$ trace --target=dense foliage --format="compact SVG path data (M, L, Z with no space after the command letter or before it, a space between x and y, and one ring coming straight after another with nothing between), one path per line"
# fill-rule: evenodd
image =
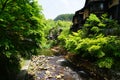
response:
M41 8L38 4L36 0L0 0L0 78L3 80L14 80L15 76L16 72L18 71L20 67L19 66L19 56L25 57L31 54L36 54L36 49L39 48L42 43L43 37L44 36L43 32L44 24L43 25L44 18L43 14L41 12L42 9ZM12 77L13 75L14 77Z
M79 54L81 58L83 58L89 61L90 61L96 65L101 68L119 68L115 66L117 66L120 65L115 63L118 63L120 56L120 40L119 36L120 28L119 23L118 25L117 21L108 19L106 14L105 14L100 18L93 14L91 14L88 19L87 19L83 28L77 32L72 32L71 34L67 35L63 35L63 34L59 36L59 38L64 44L63 46L69 51L75 54Z
M81 58L84 58L92 62L96 65L101 68L115 68L119 65L120 51L120 36L119 38L120 32L120 27L117 22L118 21L108 19L106 14L105 16L105 14L99 18L95 16L97 15L91 14L89 17L86 21L84 27L80 30L77 31L79 32L71 32L69 31L71 24L72 23L68 21L72 21L73 14L64 14L60 15L55 18L55 21L51 20L45 20L44 16L41 11L43 11L42 10L41 6L39 6L37 1L35 0L0 0L0 76L1 80L15 80L15 76L19 70L20 66L19 61L20 61L20 57L29 57L33 54L37 54L37 49L42 48L49 48L59 43L72 53L77 54L79 54Z
M45 36L47 40L46 39L46 44L42 47L48 48L52 47L58 44L59 42L58 37L61 33L62 32L63 35L65 33L63 33L65 30L69 30L70 26L71 26L71 22L67 21L62 21L60 20L56 21L50 20L46 20L46 27L43 29L45 29L44 33L45 31Z
M73 15L75 14L60 14L62 15L58 15L54 20L56 21L60 20L65 21L72 21Z

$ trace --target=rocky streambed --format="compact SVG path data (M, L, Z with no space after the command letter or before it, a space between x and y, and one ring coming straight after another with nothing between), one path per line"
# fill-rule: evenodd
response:
M31 62L29 66L28 73L26 76L26 80L93 80L89 75L89 74L75 66L64 58L63 56L47 56L41 55L39 56L33 56L31 60Z

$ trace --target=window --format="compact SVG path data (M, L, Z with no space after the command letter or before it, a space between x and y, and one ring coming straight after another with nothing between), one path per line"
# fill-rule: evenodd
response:
M113 19L113 17L114 16L110 15L110 19Z
M104 4L102 3L95 3L91 5L90 6L90 11L93 11L91 12L95 11L99 11L104 10Z
M104 8L104 6L102 2L100 5L100 9L103 10Z

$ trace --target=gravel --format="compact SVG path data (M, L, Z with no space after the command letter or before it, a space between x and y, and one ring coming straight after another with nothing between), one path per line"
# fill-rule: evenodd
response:
M31 60L30 65L28 69L28 75L26 76L26 80L92 80L89 76L88 78L88 74L81 70L81 72L79 68L78 70L73 68L76 68L62 56L47 56L41 55L39 56L33 56Z

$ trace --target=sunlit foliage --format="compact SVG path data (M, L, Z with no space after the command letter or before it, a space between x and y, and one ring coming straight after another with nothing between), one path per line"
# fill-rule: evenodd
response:
M2 77L7 79L8 80L14 80L15 77L12 77L13 73L15 76L15 74L20 67L18 67L19 65L19 56L26 57L30 56L32 54L37 54L36 49L40 47L44 38L43 27L44 29L44 16L41 11L42 9L40 5L39 7L37 0L0 0L0 69L1 67L0 72L2 75L0 75L1 76L1 80L5 80L6 79L2 79Z
M99 18L93 14L92 13L86 21L83 28L77 32L72 32L72 34L66 35L60 35L60 37L59 39L63 41L64 44L63 45L66 49L72 53L77 54L79 54L81 57L86 59L90 61L96 65L101 68L112 68L118 60L119 57L120 59L120 44L119 31L120 31L119 27L120 27L117 21L108 19L105 13L101 18Z

